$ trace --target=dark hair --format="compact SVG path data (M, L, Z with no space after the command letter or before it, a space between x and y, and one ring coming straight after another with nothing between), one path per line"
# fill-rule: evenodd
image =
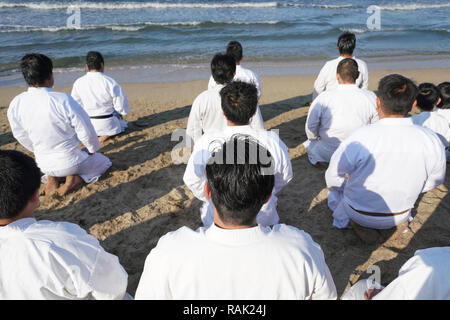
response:
M355 34L354 34L350 32L345 32L339 36L337 45L339 50L340 54L347 54L352 55L356 45L356 39Z
M228 55L224 54L216 54L213 58L211 62L211 70L213 78L217 83L221 84L230 83L234 76L236 69L236 63L234 58Z
M16 217L25 208L34 192L39 189L41 180L40 171L35 162L32 158L20 152L13 150L0 150L0 218L6 218L10 219Z
M416 99L418 92L418 88L410 79L398 74L392 74L382 78L379 83L378 88L378 96L380 99L383 111L389 114L400 114L406 116L411 109L413 104Z
M238 63L242 60L243 56L243 49L241 44L237 41L230 41L227 46L226 51L227 54L231 56L235 59L236 63Z
M24 78L28 85L32 86L35 85L43 85L47 79L51 76L53 68L52 60L43 54L35 53L30 54L26 54L21 60L20 67Z
M439 90L434 84L430 83L423 83L418 86L418 88L419 92L417 96L417 107L422 110L425 111L432 111L437 104L438 101L440 97L440 93Z
M239 135L235 135L223 144L220 150L214 152L206 167L206 174L211 193L212 201L222 221L229 224L243 226L251 225L267 198L272 192L274 185L274 177L273 172L266 172L266 169L270 166L273 161L269 152L257 142L248 136Z
M88 70L100 70L101 68L101 64L103 63L104 65L104 61L103 57L100 52L94 51L89 51L86 57L86 63L88 67Z
M235 82L233 81L222 89L220 92L222 109L227 119L237 125L247 125L252 117L256 112L258 100L256 87L252 84L241 82Z
M440 92L441 101L437 106L438 108L443 109L450 109L450 82L443 82L438 85L438 88Z
M358 66L357 62L354 59L350 58L345 58L339 62L337 69L337 72L340 76L343 81L348 82L355 83L355 82L359 75Z

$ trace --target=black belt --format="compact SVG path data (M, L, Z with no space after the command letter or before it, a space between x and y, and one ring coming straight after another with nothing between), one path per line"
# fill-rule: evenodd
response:
M111 115L94 116L90 116L91 119L105 119L113 117L113 114L109 114Z

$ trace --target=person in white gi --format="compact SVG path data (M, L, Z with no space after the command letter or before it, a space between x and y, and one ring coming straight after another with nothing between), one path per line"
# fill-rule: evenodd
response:
M313 165L325 163L329 162L332 155L342 141L350 135L355 130L365 125L378 121L378 114L376 110L376 95L372 92L358 87L355 82L359 75L358 66L355 60L349 58L345 58L338 63L337 72L337 77L339 84L336 88L322 92L313 102L309 110L305 126L305 130L308 140L303 143L307 151L309 160Z
M439 104L437 106L435 110L435 111L446 118L450 126L450 82L443 82L438 85L438 88L440 92L440 96L441 100Z
M38 166L44 174L43 181L47 181L45 193L50 194L56 190L60 195L64 195L84 180L87 184L96 181L111 165L110 160L103 155L95 152L101 147L99 141L88 115L78 103L68 94L56 92L50 88L54 85L52 60L41 54L27 54L22 58L21 67L24 77L29 86L28 90L15 97L10 104L7 114L13 136L28 150L34 153ZM61 187L58 178L66 178L65 182ZM80 141L88 151L80 150Z
M410 118L405 117L416 104L417 88L412 81L400 75L387 75L380 80L378 88L377 109L380 120L374 124L360 128L343 141L332 157L325 175L328 192L328 206L333 212L333 225L338 228L347 228L350 223L373 229L389 229L402 223L410 218L412 209L420 193L428 191L440 185L445 180L446 164L444 148L439 138L430 129L415 125Z
M127 122L122 117L129 113L130 109L125 93L121 86L112 78L104 74L104 60L101 54L95 51L91 51L87 54L86 61L86 65L88 72L83 76L77 79L74 83L71 95L85 110L88 114L101 143L108 138L124 131L127 126Z
M34 213L39 204L40 171L33 159L23 153L12 150L0 150L0 257L0 300L16 300L107 299L130 299L126 292L128 276L117 257L105 251L96 239L77 225L72 223L41 220L37 221L34 217Z
M415 253L400 269L397 277L385 287L375 282L366 279L360 280L348 290L348 292L344 295L343 300L411 300L450 300L450 278L447 273L450 269L450 246L444 247L436 247L418 250Z
M236 64L234 58L228 55L216 54L211 61L211 69L212 75L217 84L214 88L208 89L197 96L192 105L189 116L186 130L188 145L192 145L192 140L195 144L199 138L205 133L212 131L217 131L224 130L226 126L226 121L221 108L221 103L220 92L227 84L231 83L236 71ZM264 129L264 124L260 110L257 107L257 111L250 121L250 126L256 129Z
M227 46L226 50L226 54L231 56L235 59L236 63L236 68L235 75L232 81L239 81L249 83L255 85L258 95L258 100L260 100L262 93L262 85L260 80L257 74L251 70L246 68L242 67L241 63L244 57L243 54L243 49L241 44L237 41L230 41ZM208 85L208 89L212 89L218 85L211 75Z
M337 295L334 283L320 246L305 232L282 223L269 228L256 223L256 217L262 206L270 197L274 187L274 177L271 166L272 159L265 148L250 137L235 136L230 140L225 142L214 154L214 160L209 162L206 168L207 181L205 192L207 198L211 198L214 204L214 224L207 228L201 227L194 231L185 226L162 237L146 258L145 265L135 295L135 300L152 299L263 300L288 299L295 300L308 299L336 299Z
M220 94L222 99L221 105L228 124L223 130L205 133L196 143L192 154L189 159L183 179L185 183L197 198L205 202L200 210L202 222L205 227L210 226L213 222L213 203L205 197L204 187L206 183L205 167L210 157L214 147L236 134L242 134L250 136L254 138L267 148L272 155L274 162L275 185L270 200L263 205L257 217L257 222L264 226L274 225L280 220L277 211L277 199L276 195L293 178L291 162L286 146L275 132L263 130L255 130L249 126L249 120L255 113L257 102L256 88L251 84L240 82L232 82L222 90Z
M364 61L353 56L353 52L356 46L356 38L354 34L349 32L345 32L339 36L337 45L340 55L338 58L326 62L320 71L319 74L314 83L314 87L312 97L312 101L321 93L326 90L329 90L339 85L336 76L336 72L337 66L342 59L351 58L357 62L359 71L360 72L359 76L356 80L356 85L361 88L368 89L369 83L369 76L367 64Z
M446 148L449 146L450 140L450 128L447 119L439 113L432 111L441 101L439 89L431 83L423 83L418 86L419 92L417 99L417 103L416 107L420 112L419 114L412 116L413 123L429 128L437 134Z

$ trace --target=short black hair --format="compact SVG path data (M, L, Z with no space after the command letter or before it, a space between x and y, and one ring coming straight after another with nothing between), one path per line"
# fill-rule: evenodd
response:
M379 83L378 88L378 96L380 99L383 111L389 114L399 114L406 116L411 109L413 104L417 97L418 92L418 88L410 79L398 74L392 74L382 78Z
M230 41L227 46L226 51L227 54L231 56L235 59L236 63L238 63L242 60L243 56L243 49L241 44L237 41Z
M359 76L358 65L356 61L354 59L350 58L345 58L339 62L337 69L337 72L340 76L342 80L346 82L350 82L354 83L358 77Z
M439 90L434 84L430 83L423 83L418 86L418 88L419 92L417 96L417 107L422 110L425 111L432 111L437 104L438 101L440 97L440 92Z
M236 81L238 82L233 81L222 89L220 92L222 109L227 119L237 125L247 125L255 113L257 108L258 100L256 87L252 84Z
M12 219L19 215L26 206L35 191L39 189L41 181L41 177L40 171L35 162L32 158L18 151L12 150L0 150L0 218L5 219Z
M450 82L443 82L438 85L438 88L440 92L441 101L437 106L438 108L443 109L450 109Z
M230 83L234 76L236 69L236 63L235 59L231 56L224 54L216 54L213 58L211 62L211 71L213 78L217 83L221 84Z
M214 152L206 167L206 174L211 193L212 201L222 221L228 224L243 226L247 226L251 225L264 203L272 192L274 185L274 177L273 172L267 171L267 168L272 165L273 160L268 150L261 145L252 138L244 135L235 135L225 142L218 151Z
M340 54L347 54L352 55L354 50L356 46L356 35L350 32L345 32L339 36L337 45L339 50Z
M86 63L88 67L88 70L100 70L101 68L101 64L104 64L104 61L103 57L100 52L94 51L89 51L86 57Z
M36 53L31 53L25 55L21 60L20 67L24 78L27 84L31 86L36 85L43 85L45 82L51 75L53 71L53 64L50 58L42 54Z

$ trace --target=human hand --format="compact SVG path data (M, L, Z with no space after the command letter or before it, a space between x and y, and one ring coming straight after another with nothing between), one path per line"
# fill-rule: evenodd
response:
M364 294L364 298L365 300L369 300L373 298L375 296L380 292L383 290L380 288L372 288L370 289L366 292Z

